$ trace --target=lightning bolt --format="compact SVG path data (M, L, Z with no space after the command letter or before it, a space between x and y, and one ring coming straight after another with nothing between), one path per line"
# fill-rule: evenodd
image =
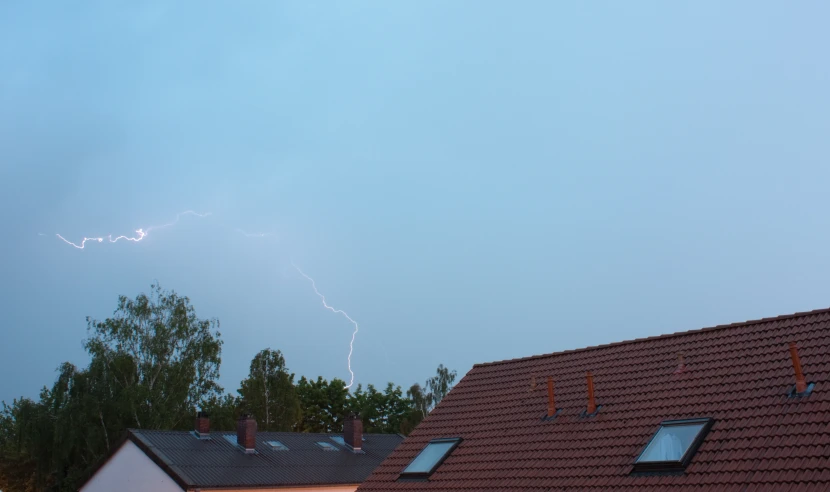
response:
M122 239L131 242L139 242L145 238L151 230L166 228L174 225L179 222L182 215L193 215L202 218L209 216L211 213L200 214L189 210L177 214L176 217L172 222L155 226L151 226L146 229L137 229L135 237L121 235L114 238L112 234L102 237L84 237L80 244L73 243L59 234L55 235L65 243L78 249L85 249L86 242L91 241L95 241L101 244L105 240L111 243L115 243Z
M333 308L333 307L327 304L325 296L320 293L317 288L314 280L306 274L292 261L291 264L301 275L311 282L312 287L317 296L321 299L323 306L334 313L340 314L353 324L355 328L351 338L349 352L347 362L348 360L348 367L351 377L349 384L345 388L350 388L354 382L354 373L351 367L351 359L353 352L353 346L355 337L359 330L358 323L354 320L345 312L341 310Z

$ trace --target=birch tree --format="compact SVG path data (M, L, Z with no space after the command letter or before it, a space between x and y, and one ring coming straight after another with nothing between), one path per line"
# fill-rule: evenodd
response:
M294 385L294 374L289 374L283 354L278 350L274 351L269 348L259 352L252 360L248 378L242 381L239 393L242 399L242 406L256 417L258 422L258 429L266 431L291 431L297 425L300 413L300 403Z
M100 321L87 318L90 338L84 343L93 360L103 363L102 372L112 390L119 393L124 404L121 409L129 412L132 427L148 429L178 429L185 421L189 426L193 410L206 403L209 398L220 394L221 390L217 382L221 360L221 343L217 320L198 319L188 298L162 290L158 284L152 284L150 295L140 294L134 300L120 295L113 317Z

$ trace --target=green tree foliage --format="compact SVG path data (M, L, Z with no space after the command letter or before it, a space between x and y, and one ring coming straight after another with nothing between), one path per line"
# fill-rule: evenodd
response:
M427 399L430 409L437 405L450 391L457 376L456 370L451 371L440 363L434 376L426 381L426 387L428 392Z
M342 379L301 378L295 383L281 352L268 349L259 352L251 362L249 376L239 384L238 396L222 395L218 380L222 344L217 321L198 319L188 299L153 285L149 296L142 294L131 300L121 295L114 316L103 321L88 319L89 338L84 342L91 359L86 369L65 362L58 369L58 375L51 389L43 387L38 400L15 399L10 406L3 402L0 414L0 490L7 492L74 491L123 436L127 428L191 430L197 408L209 412L213 430L235 430L237 417L244 411L253 412L262 431L342 432L344 416L355 411L363 418L365 432L409 434L450 391L457 375L442 365L424 385L414 384L404 393L390 381L381 392L372 384L349 391Z
M407 397L410 401L412 410L419 415L420 419L425 418L431 409L431 397L424 390L420 384L414 383L407 392Z
M301 377L297 384L296 389L302 409L301 417L296 429L302 432L341 432L343 427L343 419L348 409L348 400L349 392L344 381L337 378L333 378L330 382L319 376L316 381Z
M209 402L219 394L218 380L221 349L220 333L213 331L218 322L198 319L188 299L163 290L155 283L150 296L142 294L132 301L121 295L114 316L103 321L88 320L90 337L84 344L92 359L85 370L68 363L61 365L52 390L43 389L38 403L26 399L16 400L9 406L4 403L0 426L0 488L5 492L53 490L75 490L103 456L107 454L130 426L151 429L190 429L196 407Z
M436 371L436 375L428 379L423 387L417 383L411 386L407 393L407 398L409 402L409 411L405 417L401 420L401 433L407 435L413 430L450 391L457 376L455 369L451 371L440 363Z
M157 284L153 284L150 297L142 293L133 300L121 295L114 316L102 322L88 319L91 336L84 345L94 360L104 363L104 376L111 388L116 389L122 394L124 402L120 410L129 412L133 419L132 426L148 429L177 429L190 424L192 411L221 390L217 383L221 358L221 343L217 320L198 319L187 297L180 297L174 292L164 292Z
M48 474L43 473L44 463L48 463L49 445L53 442L52 435L53 429L49 422L49 417L45 412L44 406L29 399L15 399L11 405L3 404L3 409L0 415L0 489L7 491L17 491L26 492L42 490L48 485Z
M414 383L407 392L406 396L409 404L409 408L407 413L402 420L400 433L407 435L429 414L430 406L429 395L426 394L420 384Z
M402 424L410 412L411 402L403 396L400 386L395 386L390 381L383 392L379 392L372 384L368 385L365 392L360 384L354 393L350 396L349 403L350 410L360 415L362 419L365 432L374 433L400 433Z
M222 396L212 396L202 405L201 410L207 412L210 418L210 425L212 430L221 431L235 431L238 420L242 412L242 404L241 399L230 394Z
M296 427L300 413L300 401L294 386L294 374L289 374L284 357L279 350L265 349L258 353L251 362L249 376L241 382L241 387L238 391L241 396L243 407L257 418L258 428L265 431L291 431Z

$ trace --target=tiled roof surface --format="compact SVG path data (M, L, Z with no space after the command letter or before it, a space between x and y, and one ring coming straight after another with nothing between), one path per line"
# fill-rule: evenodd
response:
M661 490L666 488L690 490L830 490L830 312L823 310L521 359L476 365L388 459L364 482L359 491L432 490L497 491L613 490ZM633 462L665 419L714 417L714 424L683 475L631 476ZM432 438L462 436L463 441L426 482L397 481L400 472ZM817 384L807 398L787 398L796 381L787 344L796 340L806 380ZM562 412L552 421L541 421L547 410L546 376L554 377L556 405ZM598 415L581 419L587 404L586 373L593 371ZM679 351L685 354L686 371L676 374ZM537 389L531 391L531 376L536 375Z
M180 482L198 488L299 486L361 483L403 439L400 435L382 434L364 434L363 453L357 454L338 444L329 438L340 434L258 432L256 436L256 454L247 454L222 436L229 435L236 439L236 434L227 432L210 432L210 440L199 440L192 432L131 430L130 438L149 454L153 455L178 477ZM288 451L272 450L265 441L278 441L289 447ZM317 445L317 441L328 442L336 446L340 451L325 451Z

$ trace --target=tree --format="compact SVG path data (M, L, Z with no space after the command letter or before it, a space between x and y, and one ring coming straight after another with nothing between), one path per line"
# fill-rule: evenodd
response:
M251 362L249 376L241 382L241 387L238 391L242 398L242 405L257 418L259 429L267 431L290 431L297 426L300 414L300 401L294 387L294 374L289 374L284 357L279 350L265 349L258 353Z
M454 382L457 377L457 372L454 370L451 371L440 363L436 371L436 375L428 379L423 387L417 383L413 384L407 392L407 399L409 403L409 411L401 420L401 433L407 435L412 431L451 390Z
M410 400L412 409L419 417L418 421L424 419L429 412L431 407L431 396L426 393L419 383L414 383L407 392L407 398Z
M123 405L119 405L119 410L129 412L133 426L148 429L177 429L190 424L194 409L199 407L211 397L220 393L221 389L217 383L221 361L221 343L217 320L198 319L187 297L180 297L174 292L163 291L158 284L152 284L150 297L142 293L133 300L119 295L118 307L113 316L102 322L88 318L88 329L91 334L85 345L93 360L102 364L102 374L110 391L119 391Z
M362 418L364 431L372 433L397 433L402 432L401 426L410 411L411 402L403 396L401 388L389 382L383 392L377 391L373 384L369 384L365 392L359 384L356 391L349 396L349 411L359 414Z
M334 377L330 383L319 375L316 381L301 377L297 384L296 389L302 408L302 414L296 430L303 432L341 432L343 427L343 419L348 409L347 405L349 392L344 381Z
M456 380L457 374L455 370L450 371L440 363L435 376L427 380L426 385L429 397L429 401L431 408L434 408L449 392L452 388L452 383Z
M201 409L209 414L210 417L211 429L223 431L235 431L238 419L242 412L242 403L241 399L229 394L222 396L212 396L202 405Z
M420 384L414 383L407 392L407 400L409 403L409 411L402 419L400 432L406 436L426 417L430 410L430 395L426 394Z
M5 492L56 491L75 490L130 426L146 429L190 429L197 407L211 414L212 428L232 431L242 410L254 412L262 430L316 432L341 432L347 412L360 413L366 432L408 434L450 391L457 374L441 365L424 386L415 383L404 395L400 387L390 382L381 392L372 385L350 392L344 381L300 378L296 385L281 352L265 348L252 359L248 377L240 383L239 397L223 393L217 382L222 348L217 321L198 319L188 299L153 284L150 296L142 294L132 300L120 295L114 316L101 322L88 318L89 337L84 344L92 359L85 369L64 362L52 387L41 390L39 400L21 399L3 405L0 414L0 489Z
M164 291L155 283L150 296L141 294L134 301L121 296L114 316L101 322L87 318L90 336L85 345L92 359L84 370L66 362L58 368L58 375L51 389L43 388L38 402L27 399L15 400L10 406L4 403L0 415L0 489L5 492L54 491L74 491L99 461L123 435L126 428L165 429L190 428L196 407L216 401L221 389L216 382L220 363L221 343L216 321L198 319L187 298Z
M50 460L49 452L53 429L44 405L27 398L13 400L12 405L3 404L3 408L0 414L0 488L5 491L18 491L25 492L45 489L48 485L48 473L43 469L48 469Z

